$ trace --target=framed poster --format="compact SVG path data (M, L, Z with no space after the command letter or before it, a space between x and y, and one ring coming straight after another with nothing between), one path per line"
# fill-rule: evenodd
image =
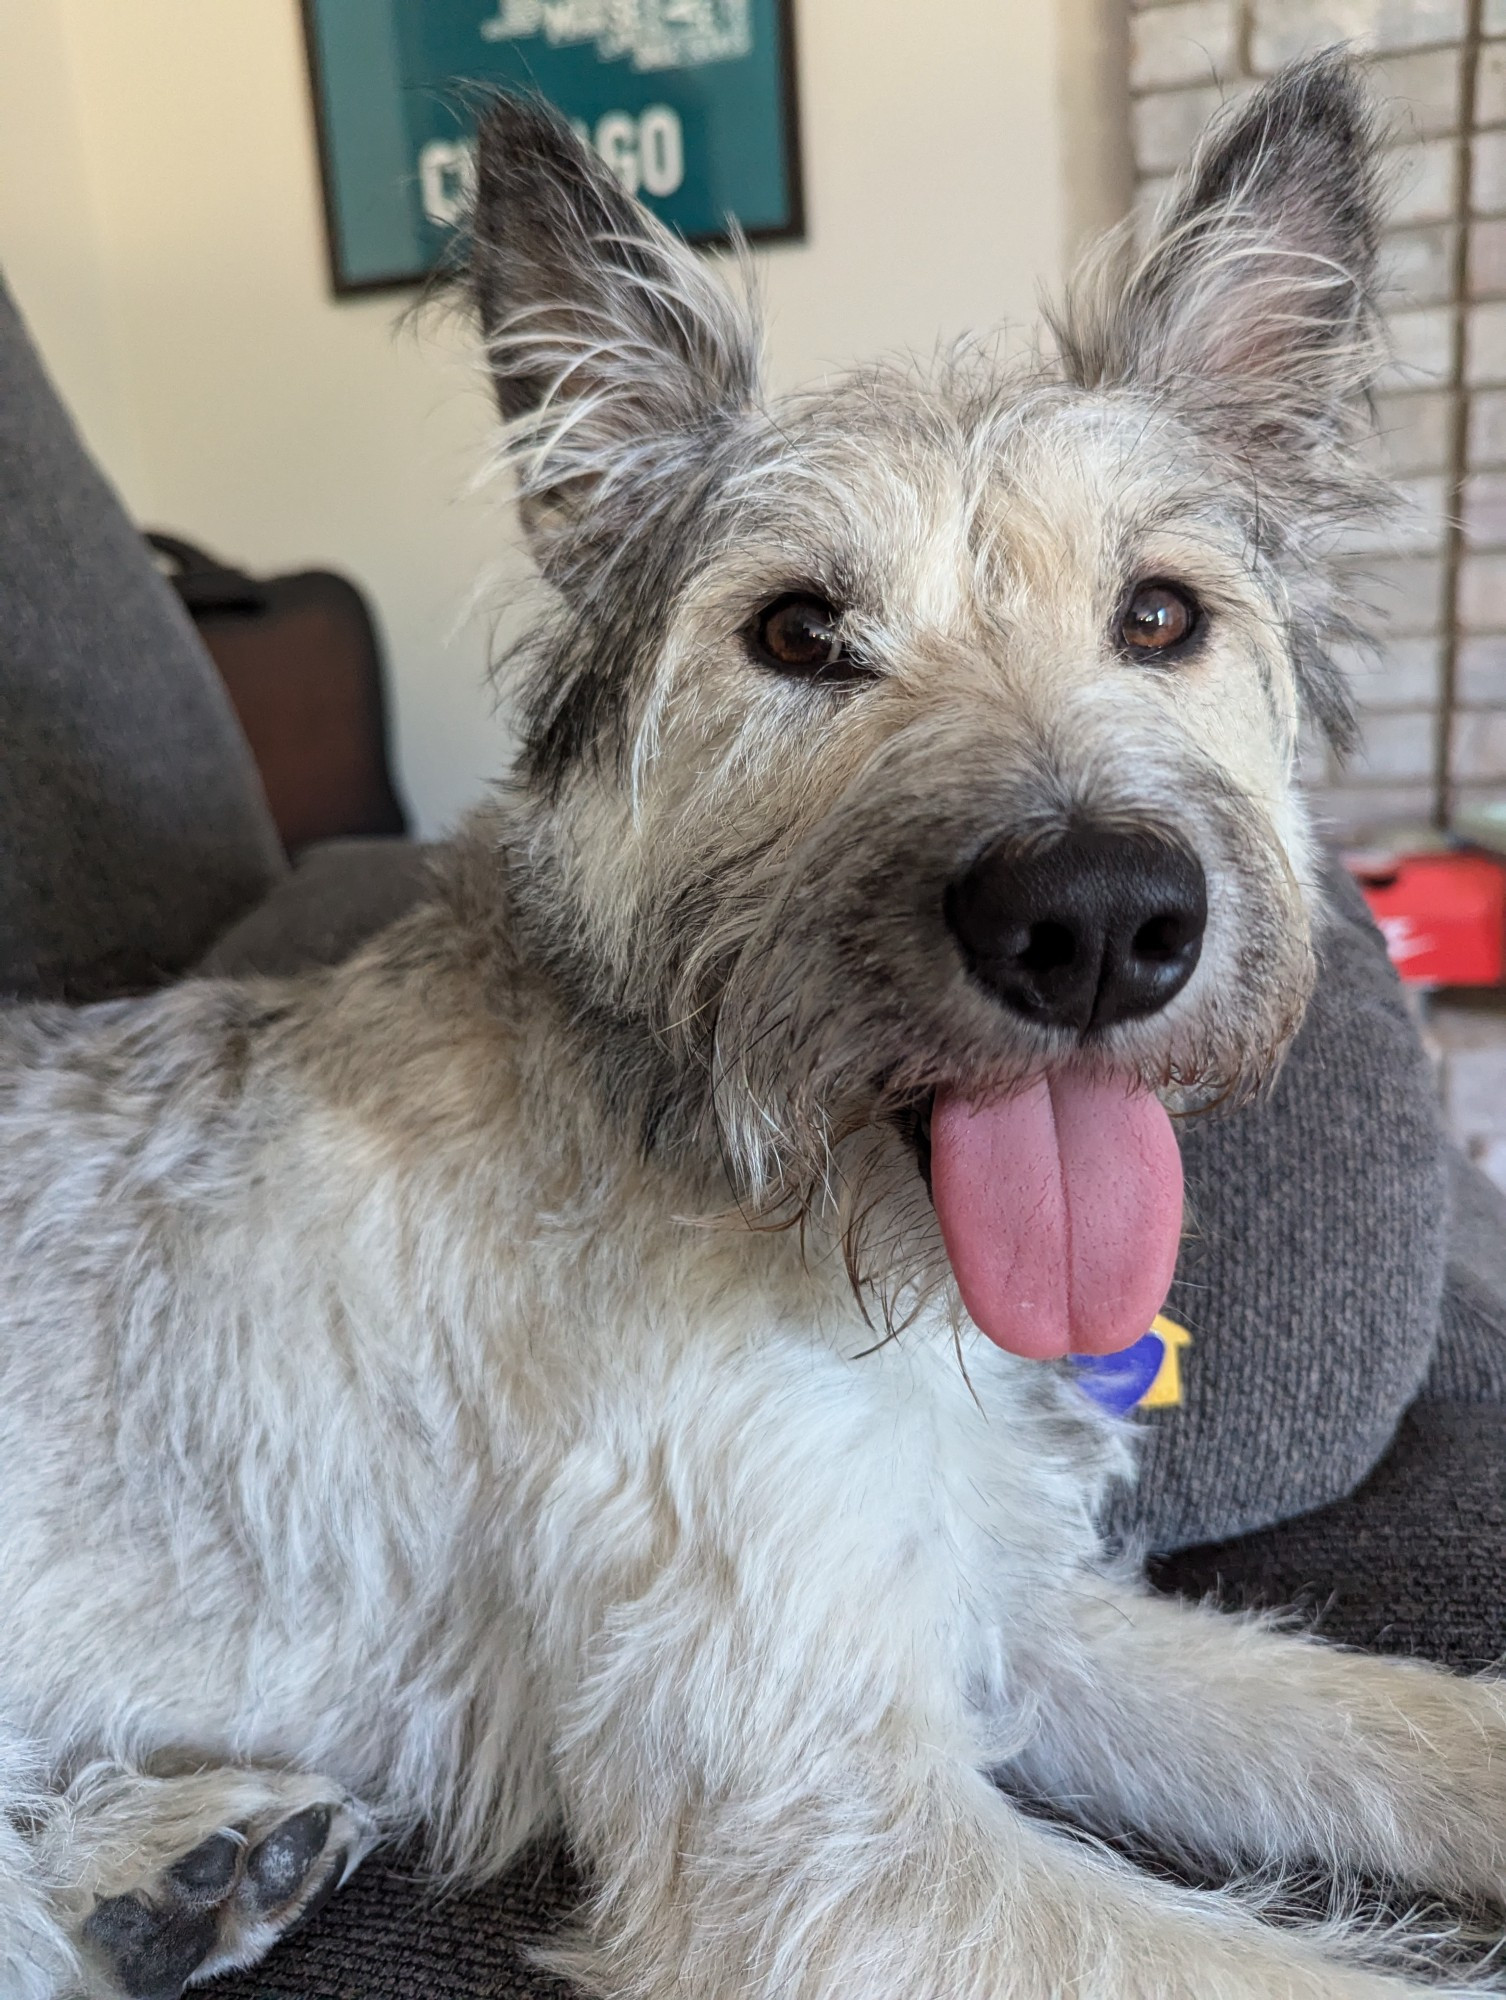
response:
M418 282L441 261L464 212L474 159L470 112L480 86L541 93L591 140L628 189L693 242L724 241L731 221L754 239L800 237L803 223L790 0L303 0L333 285L342 294Z

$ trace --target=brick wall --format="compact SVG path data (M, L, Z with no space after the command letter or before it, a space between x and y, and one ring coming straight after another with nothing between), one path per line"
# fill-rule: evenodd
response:
M1404 489L1406 514L1352 553L1353 574L1380 646L1350 662L1364 720L1365 750L1339 771L1315 748L1308 757L1311 786L1338 829L1353 836L1400 821L1445 817L1454 799L1506 789L1506 0L1146 0L1130 20L1132 133L1139 199L1152 203L1214 109L1293 57L1344 40L1364 51L1390 112L1392 207L1383 256L1393 357L1379 400L1381 447Z

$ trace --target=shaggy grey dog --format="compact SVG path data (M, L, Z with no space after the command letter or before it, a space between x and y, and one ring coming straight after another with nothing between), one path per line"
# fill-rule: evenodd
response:
M1376 498L1346 414L1373 370L1374 147L1355 82L1332 58L1286 74L1218 127L1142 256L1119 252L1059 320L1056 361L1013 379L964 354L924 379L883 367L773 407L762 397L751 317L540 108L497 104L479 152L474 287L530 535L556 609L525 646L526 742L512 784L461 832L428 903L339 969L288 983L202 984L81 1012L15 1008L0 1018L0 1978L5 2000L164 1994L258 1955L381 1838L425 1827L440 1872L483 1876L553 1823L591 1868L595 1897L561 1962L592 1991L637 2000L1180 2000L1401 1994L1426 1970L1374 1964L1353 1928L1278 1929L1234 1895L1178 1888L1019 1808L1023 1795L1213 1867L1270 1874L1308 1864L1486 1899L1506 1880L1506 1699L1498 1685L1355 1656L1151 1597L1099 1558L1094 1510L1128 1448L1053 1356L1122 1347L1157 1310L1176 1256L1181 1179L1167 1110L1245 1093L1273 1068L1303 1012L1321 912L1293 759L1303 711L1344 732L1326 556Z

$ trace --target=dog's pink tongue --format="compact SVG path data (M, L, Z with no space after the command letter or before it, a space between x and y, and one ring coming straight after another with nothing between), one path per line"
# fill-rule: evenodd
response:
M1181 1226L1183 1185L1180 1153L1167 1114L1154 1096L1066 1069L1002 1102L975 1106L959 1096L937 1095L931 1127L932 1195L945 1246L967 1310L981 1331L1010 1352L1036 1359L1118 1350L1143 1336L1166 1298L1174 1272Z

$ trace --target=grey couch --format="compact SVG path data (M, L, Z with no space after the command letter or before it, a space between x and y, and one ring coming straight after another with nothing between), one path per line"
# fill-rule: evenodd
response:
M1306 1607L1332 1638L1478 1666L1506 1651L1506 1217L1494 1191L1444 1147L1418 1041L1362 904L1337 873L1318 998L1284 1074L1261 1105L1184 1132L1191 1226L1169 1310L1192 1330L1184 1404L1146 1418L1142 1483L1117 1501L1108 1526L1119 1542L1148 1554L1161 1588ZM81 448L2 289L0 293L0 993L84 1001L179 977L289 972L334 961L424 893L425 855L404 843L334 843L287 864L266 811L253 766L209 661L112 494ZM580 1892L565 1856L546 1844L490 1888L435 1903L416 1886L408 1857L376 1857L343 1895L255 1973L227 1978L217 1990L248 2000L464 2000L562 1991L526 1959Z

